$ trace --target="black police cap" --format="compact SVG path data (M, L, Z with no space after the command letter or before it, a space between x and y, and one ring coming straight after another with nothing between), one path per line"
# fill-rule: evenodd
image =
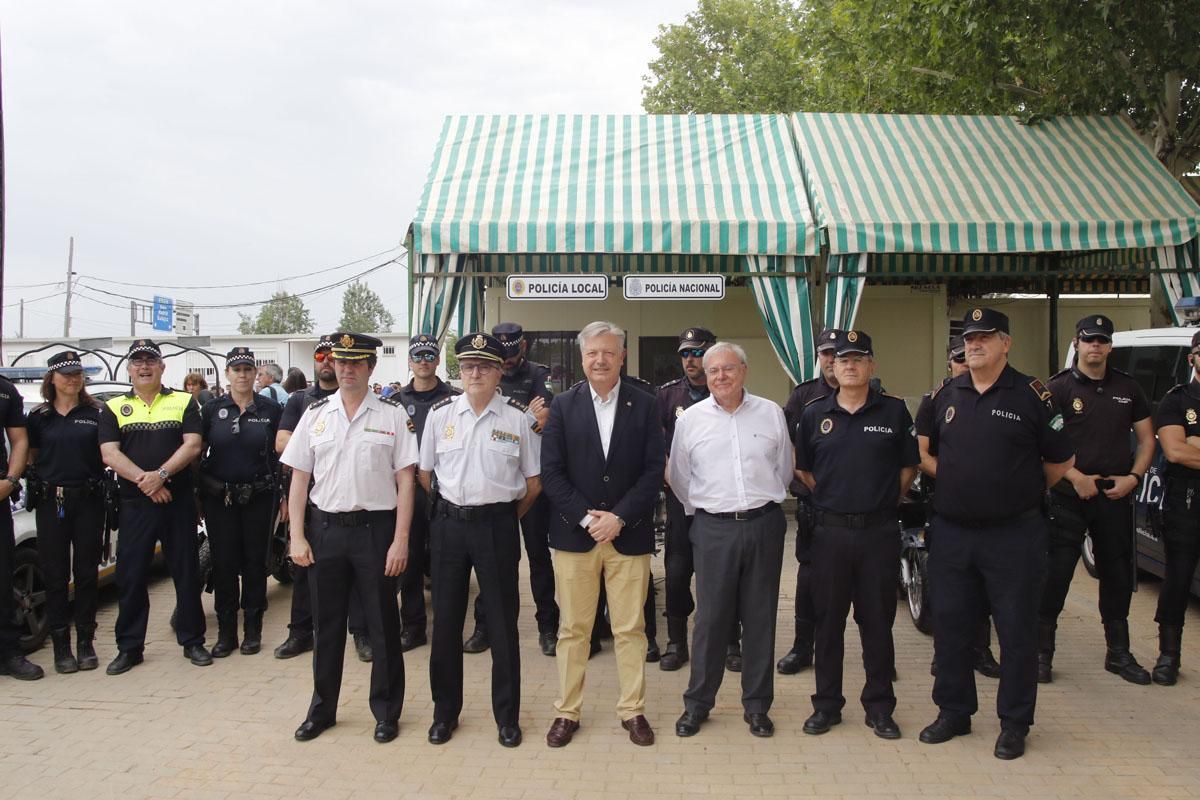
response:
M1076 327L1076 336L1080 338L1102 336L1111 341L1114 333L1114 325L1111 319L1103 315L1091 315L1078 320Z
M161 359L162 353L158 344L149 339L138 339L131 342L127 355L128 358L132 358L139 354L150 354Z
M839 331L836 337L836 356L840 357L855 354L873 356L872 342L870 336L862 331L851 330L843 332Z
M333 347L333 342L330 335L322 335L314 348L314 355L323 352L331 351Z
M505 347L496 337L480 332L473 332L465 335L458 340L455 345L455 353L458 359L469 358L485 360L500 363L505 359Z
M500 342L505 351L511 354L515 353L524 339L524 333L521 325L513 322L503 322L494 326L492 330L492 337Z
M843 331L835 328L823 328L817 338L815 348L818 353L831 349L836 349L836 345L838 337Z
M679 336L678 350L701 348L707 348L717 341L716 336L710 330L699 327L693 327L685 330Z
M363 360L375 355L378 348L382 346L382 341L377 338L365 334L349 332L336 332L330 335L332 342L331 354L334 359L345 360Z
M1009 333L1009 320L1007 315L993 309L978 307L967 310L963 320L963 336L973 333L985 333L996 332Z
M965 353L965 343L962 336L956 336L952 336L947 347L947 358L954 358Z
M431 353L437 356L441 351L435 338L426 334L421 334L411 339L408 350L410 357L425 353Z
M247 364L254 367L256 363L254 353L247 347L235 347L226 354L226 364L227 368L242 364Z
M68 375L78 374L84 371L80 355L74 351L64 351L52 355L47 361L47 367L48 371L57 372L61 374Z

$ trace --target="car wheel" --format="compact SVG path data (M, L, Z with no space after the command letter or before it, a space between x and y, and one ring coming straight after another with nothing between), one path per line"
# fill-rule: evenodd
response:
M930 603L928 568L928 551L921 549L909 550L906 556L909 562L908 585L904 588L913 625L922 632L927 634L932 632L932 615Z
M40 649L48 635L48 623L46 613L46 585L36 549L29 547L20 547L14 552L13 567L14 619L20 631L19 644L24 652L28 653Z
M1086 534L1081 545L1081 553L1083 564L1089 575L1093 578L1098 578L1098 573L1095 560L1094 545L1090 534Z

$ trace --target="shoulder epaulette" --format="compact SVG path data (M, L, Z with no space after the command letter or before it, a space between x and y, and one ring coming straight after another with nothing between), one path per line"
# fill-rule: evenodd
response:
M674 386L678 385L682 382L683 378L679 377L663 384L658 387L658 391Z
M510 397L506 397L506 403L510 406L518 409L523 412L528 411L528 406L525 404L515 399Z
M1034 377L1028 384L1031 389L1038 397L1040 401L1045 402L1049 401L1052 396L1051 392L1046 388L1042 381Z
M641 386L652 387L652 385L647 381L637 376L629 375L625 375L622 380Z
M804 405L805 408L817 402L827 399L830 395L823 395L825 396L815 397L807 401Z
M1186 389L1187 384L1181 383L1172 387L1166 394L1171 394Z
M51 404L47 402L44 402L32 410L29 414L48 414L51 408Z
M431 411L445 406L450 404L455 400L453 395L444 398L440 400L433 404L430 408Z
M587 381L585 380L580 380L575 384L570 387L570 389L574 389L582 385Z
M1121 375L1128 378L1132 378L1132 376L1126 371L1115 368L1110 367L1109 370L1113 373Z
M321 406L329 402L329 396L315 400L307 406L306 410L310 410Z
M940 391L950 384L953 378L947 377L942 380L942 382L929 393L929 397L934 400Z
M381 402L395 406L403 407L403 401L394 393L386 397L380 396Z
M538 362L534 362L527 359L527 360L531 367L538 368L548 371L550 371L551 368L547 365Z
M1073 370L1070 368L1066 368L1051 376L1048 381L1052 381L1062 376L1071 374Z

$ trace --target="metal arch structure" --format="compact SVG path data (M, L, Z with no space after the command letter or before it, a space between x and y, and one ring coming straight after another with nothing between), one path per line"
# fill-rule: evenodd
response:
M187 352L195 352L204 356L212 365L214 372L214 386L219 389L221 372L216 358L225 358L222 354L201 348L182 344L172 341L163 341L158 343L160 348L167 345L177 348L179 351L163 355L164 361L169 358L177 357ZM115 356L118 360L113 370L113 375L128 358L128 355Z
M100 349L90 349L82 348L73 343L56 341L43 346L22 352L13 358L10 366L15 366L23 358L53 348L67 349L96 356L102 361L109 374L109 380L116 381L115 368L105 356L112 358L119 358L118 354Z

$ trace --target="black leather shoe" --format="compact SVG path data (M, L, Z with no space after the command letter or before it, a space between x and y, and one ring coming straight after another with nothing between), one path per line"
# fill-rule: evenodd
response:
M119 675L127 672L135 666L143 663L144 658L142 653L136 653L125 651L119 651L117 656L113 660L106 668L107 675Z
M408 652L418 647L426 645L428 641L427 635L424 629L407 629L401 632L400 643L402 652Z
M515 725L503 725L498 727L498 741L503 747L514 748L520 745L522 741L522 732L519 726Z
M777 670L779 674L788 675L796 674L808 667L812 666L813 660L812 652L803 652L795 650L791 650L782 658L777 663Z
M994 752L996 758L1004 760L1012 760L1024 756L1026 735L1018 731L1010 729L1002 729L996 741Z
M489 638L485 629L477 627L463 645L463 653L482 653L490 648L490 643Z
M660 661L661 657L661 653L658 645L654 638L648 638L647 650L645 659L646 663L656 663Z
M358 658L361 662L369 663L373 661L373 652L371 644L366 634L354 634L353 638L355 650Z
M447 743L452 737L452 733L458 726L458 721L450 722L451 723L435 721L429 729L427 738L430 744L439 745Z
M897 739L901 738L901 731L891 715L883 713L867 714L865 718L865 724L874 730L876 736L885 739Z
M379 721L375 727L373 738L378 743L387 743L393 741L398 735L398 721Z
M183 654L185 658L189 659L192 664L198 666L207 666L213 664L213 658L209 651L201 644L197 644L184 647Z
M814 735L820 735L826 733L834 726L842 723L842 717L840 712L815 711L805 722L802 729L805 734Z
M976 659L974 665L975 671L986 677L994 679L999 679L1001 671L1000 666L992 653L990 648L984 648L976 652Z
M678 737L690 737L696 735L699 731L701 726L708 718L708 712L694 712L686 710L677 721L675 727L675 732Z
M662 656L659 665L660 670L667 671L676 671L689 661L689 652L686 644L669 643L665 652Z
M742 654L739 646L735 645L730 645L727 650L725 665L726 669L732 672L740 673L742 669Z
M775 729L772 721L769 717L767 713L752 713L746 712L744 715L744 720L749 726L750 733L756 737L765 738L772 737Z
M306 719L296 730L293 737L298 741L309 741L314 739L321 735L324 731L334 726L336 722L322 723Z
M39 666L27 660L25 656L20 654L16 654L3 658L0 662L0 674L8 675L19 680L33 681L44 677L44 670Z
M960 720L955 720L947 716L939 715L935 721L922 730L919 736L920 742L927 744L938 744L946 742L958 736L969 734L971 730L970 719Z
M222 634L218 638L213 647L210 654L212 658L224 658L229 656L240 646L236 635L228 634L230 635Z
M300 634L290 633L287 639L273 651L275 659L289 659L313 650L313 634L310 632L305 634Z
M542 654L553 658L556 654L557 638L557 634L553 632L545 632L539 634L539 647Z
M600 640L596 639L596 640L591 641L590 645L588 658L590 659L602 651L602 646Z

